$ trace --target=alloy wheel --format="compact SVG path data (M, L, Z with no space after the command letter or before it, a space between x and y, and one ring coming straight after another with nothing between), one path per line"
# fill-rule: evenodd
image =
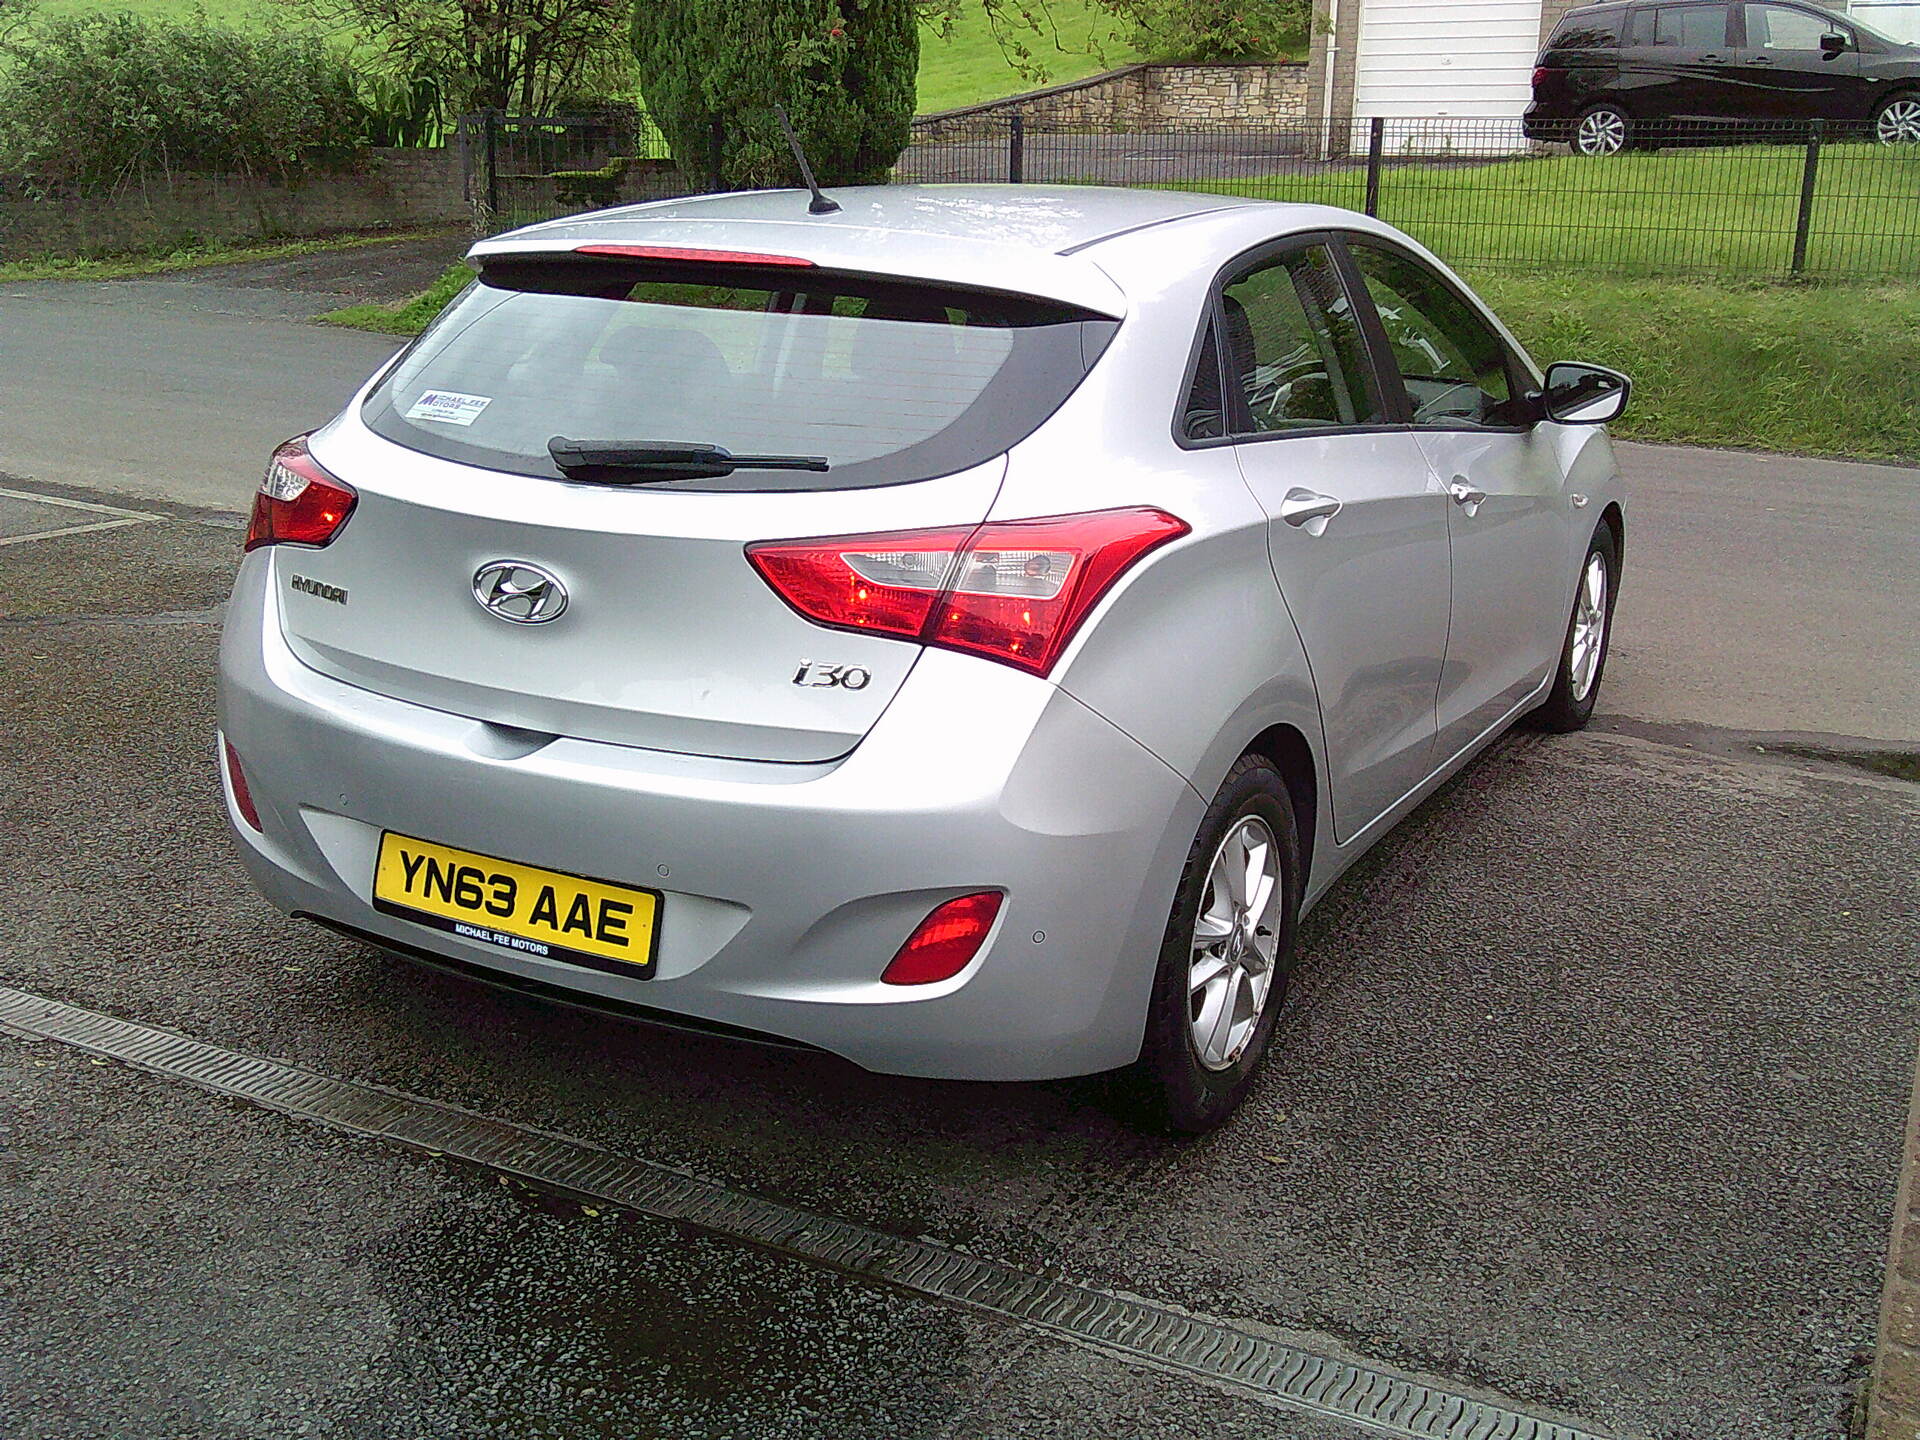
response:
M1624 149L1627 137L1627 123L1625 117L1617 111L1603 109L1590 112L1579 120L1573 142L1574 151L1584 155L1613 155Z
M1875 124L1875 137L1881 144L1920 144L1920 98L1904 97L1892 101L1880 111Z
M1207 1070L1226 1070L1241 1058L1254 1036L1272 991L1279 958L1279 937L1283 902L1280 849L1268 824L1257 816L1246 816L1223 839L1210 865L1204 901L1194 924L1188 975L1189 1031L1195 1055Z
M1607 568L1604 556L1596 551L1589 555L1576 600L1569 663L1572 697L1577 702L1584 701L1595 683L1603 650L1608 620L1607 605Z

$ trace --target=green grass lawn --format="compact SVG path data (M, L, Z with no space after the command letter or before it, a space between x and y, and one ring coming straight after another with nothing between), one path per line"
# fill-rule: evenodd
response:
M1612 430L1628 438L1920 463L1920 286L1724 282L1478 272L1469 277L1540 363L1578 358L1621 368L1636 381L1628 413Z
M1027 80L1012 67L981 6L969 5L955 25L952 37L944 39L923 27L918 82L918 110L924 113L981 103L1045 84L1064 83L1145 58L1131 48L1113 17L1090 0L1046 0L1041 33L1015 32L1047 75L1041 80Z
M987 101L1047 83L1061 83L1139 60L1110 15L1090 0L1046 0L1041 11L1045 23L1041 33L1019 33L1036 63L1046 71L1046 80L1029 80L1018 73L1001 48L982 6L968 5L948 39L923 29L918 107L923 113ZM201 8L213 20L240 25L285 24L285 14L267 0L43 0L41 14L62 15L109 9L125 9L156 17L189 18Z
M1388 166L1382 176L1380 215L1462 267L1551 269L1570 264L1636 274L1734 273L1781 274L1787 271L1798 209L1804 148L1787 146L1746 146L1591 158L1562 155L1487 162ZM1920 277L1920 148L1835 143L1822 150L1808 252L1809 274ZM1365 201L1362 169L1312 167L1305 173L1187 184L1183 188L1360 208Z

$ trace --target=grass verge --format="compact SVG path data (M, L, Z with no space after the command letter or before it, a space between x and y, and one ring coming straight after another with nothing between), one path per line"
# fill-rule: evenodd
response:
M374 246L445 233L441 230L425 229L246 244L198 243L135 253L92 258L74 257L31 257L0 263L0 282L53 279L100 280L141 277L216 265L295 257Z
M1636 384L1627 415L1611 429L1623 438L1920 463L1920 285L1848 286L1621 279L1571 275L1478 274L1473 283L1539 361L1580 358L1621 368Z
M1379 215L1461 266L1546 268L1570 263L1628 274L1785 274L1792 253L1806 153L1802 146L1751 145L1717 149L1680 149L1599 159L1566 155L1388 166L1382 173ZM1820 156L1806 265L1809 274L1894 275L1920 278L1920 148L1847 143L1825 146ZM1361 208L1365 198L1364 168L1310 165L1301 170L1244 179L1183 182L1173 188Z
M316 317L319 323L404 336L417 336L473 277L473 270L463 261L450 266L425 292L396 304L359 304L342 308Z
M1893 284L1854 287L1495 273L1474 276L1477 288L1539 361L1580 358L1622 369L1636 380L1632 404L1612 433L1630 439L1920 463L1920 286ZM323 322L403 335L418 334L472 276L460 263L423 294L396 306L359 305L320 317Z

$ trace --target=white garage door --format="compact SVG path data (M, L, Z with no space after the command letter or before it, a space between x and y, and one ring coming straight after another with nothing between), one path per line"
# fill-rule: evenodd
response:
M1357 49L1354 115L1356 119L1412 117L1502 119L1515 121L1514 126L1419 126L1424 133L1456 130L1468 149L1505 148L1492 142L1510 129L1513 146L1521 144L1517 123L1531 97L1531 74L1539 48L1540 0L1361 0Z

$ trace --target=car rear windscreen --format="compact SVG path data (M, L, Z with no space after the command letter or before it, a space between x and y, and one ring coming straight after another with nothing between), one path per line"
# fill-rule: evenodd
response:
M823 270L543 257L536 260L495 260L414 345L370 396L362 414L373 431L411 449L491 469L540 477L560 477L547 447L556 438L634 445L715 445L737 455L824 456L827 472L741 469L727 476L650 482L680 489L810 490L881 485L934 477L989 460L1035 430L1074 390L1115 330L1118 322L1036 298L834 274Z

